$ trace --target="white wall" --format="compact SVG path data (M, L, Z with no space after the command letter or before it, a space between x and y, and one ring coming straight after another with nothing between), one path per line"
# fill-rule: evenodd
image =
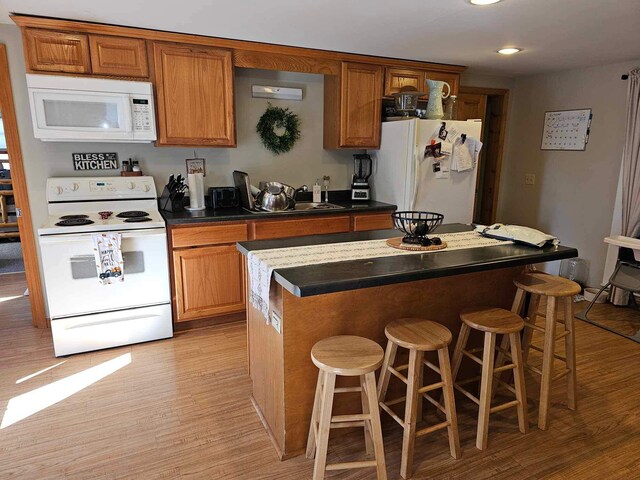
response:
M579 256L589 262L589 285L600 285L606 254L603 238L609 234L611 228L624 136L627 83L620 79L621 75L640 65L640 61L571 70L557 73L516 79L511 96L511 112L508 137L501 179L501 190L498 212L498 221L535 227L559 237L562 243L579 248ZM593 118L589 142L584 152L540 151L544 111L592 108ZM536 186L524 186L525 173L536 173Z

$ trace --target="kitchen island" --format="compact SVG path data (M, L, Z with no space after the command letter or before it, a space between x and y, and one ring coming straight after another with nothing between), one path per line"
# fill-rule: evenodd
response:
M253 307L247 297L247 320L249 367L252 384L252 401L282 460L304 453L313 403L317 371L310 358L311 347L319 340L334 335L361 335L385 345L384 327L392 320L403 317L422 317L444 324L456 337L460 324L458 312L467 307L484 305L510 308L515 291L512 281L526 265L578 256L576 249L562 246L531 247L513 244L502 244L494 246L327 263L273 270L273 288L270 302L272 323L268 325L261 312ZM314 236L238 243L238 250L245 255L258 250L373 240L397 237L399 232L392 230L377 230L365 232ZM356 394L343 394L335 406L336 414L359 412L360 401ZM436 233L451 233L469 231L471 227L464 225L443 225Z

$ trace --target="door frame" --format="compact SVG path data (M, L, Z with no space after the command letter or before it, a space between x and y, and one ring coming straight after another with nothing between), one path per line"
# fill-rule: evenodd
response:
M503 161L506 135L506 130L509 107L509 89L487 88L482 87L460 86L460 93L488 95L486 96L503 96L500 130L498 144L498 154L495 163L496 174L493 187L495 193L491 210L491 223L495 223L499 196L501 173ZM476 212L477 205L474 205L474 217ZM476 190L482 187L478 183Z
M35 238L32 223L22 154L9 69L7 50L5 44L0 44L0 108L4 125L8 156L10 161L12 185L16 208L20 209L21 215L17 217L18 227L25 268L25 274L31 307L32 323L36 328L49 328L49 322L46 316Z

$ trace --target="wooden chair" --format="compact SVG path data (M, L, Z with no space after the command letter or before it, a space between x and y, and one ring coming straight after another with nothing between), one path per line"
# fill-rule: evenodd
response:
M406 318L393 321L385 327L385 334L388 340L378 388L378 399L380 407L404 428L401 464L401 476L406 479L412 475L415 438L444 428L448 429L450 451L453 458L459 458L460 454L457 420L448 347L452 339L452 333L441 324L423 319ZM422 398L426 399L446 415L446 421L417 430L417 423L421 420ZM391 373L407 385L406 397L385 401ZM429 367L441 376L441 381L427 386L421 386L423 377L423 365ZM400 366L394 366L398 346L409 350L409 364ZM424 352L438 351L439 367L424 359ZM400 418L390 407L405 401L405 411L404 418ZM427 393L437 389L443 389L444 406ZM407 371L406 377L400 372Z
M453 358L453 369L454 387L479 406L478 425L476 440L476 447L481 450L486 449L488 437L488 427L490 414L513 407L517 408L519 429L523 433L528 433L528 417L521 344L519 333L524 328L524 321L516 314L500 308L474 308L464 310L459 314L463 323L460 331ZM482 366L481 376L460 381L456 381L463 357L467 357ZM497 382L515 395L515 400L491 407L494 382ZM511 360L510 364L495 366L496 341L497 335L504 335L510 345L510 351L500 348L501 355ZM469 350L465 349L471 329L484 332L484 346ZM496 374L513 369L514 377L514 387L502 381ZM481 380L479 398L475 396L462 386L479 380ZM482 359L474 354L482 351Z
M541 376L540 396L538 418L538 427L543 430L547 430L549 419L550 395L552 382L567 375L568 383L568 406L571 410L575 410L577 406L576 363L573 296L581 292L580 285L568 279L539 272L521 274L514 282L518 289L514 301L512 311L518 312L522 311L526 293L530 294L529 314L525 325L522 343L525 368ZM529 348L543 353L542 369L533 366L528 363ZM566 356L562 356L555 353L555 342L563 337L565 341ZM543 348L531 343L534 331L541 332L544 336ZM565 362L566 367L562 372L554 374L554 358ZM564 310L564 321L558 321L557 316L558 301L562 303ZM546 297L546 314L538 312L541 296ZM558 323L564 323L564 331L557 335L556 328ZM545 327L537 325L538 317L545 318Z
M382 434L377 398L375 371L382 364L384 351L376 342L361 337L344 335L326 338L316 343L311 352L312 361L319 369L315 398L306 451L307 458L315 458L313 480L324 479L325 470L335 470L372 467L376 467L378 480L387 480ZM366 451L370 454L372 449L376 460L335 463L327 465L327 453L330 428L346 428L358 426L364 427ZM363 412L358 414L332 416L333 398L335 393L361 392ZM360 376L360 386L336 388L335 384L337 375L344 376Z

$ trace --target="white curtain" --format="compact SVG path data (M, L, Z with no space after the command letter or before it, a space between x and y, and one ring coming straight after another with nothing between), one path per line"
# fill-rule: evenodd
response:
M628 86L625 139L623 154L622 171L622 235L632 237L640 237L640 69L636 69L629 73ZM614 304L623 305L627 303L629 296L625 293L614 289L612 300Z

